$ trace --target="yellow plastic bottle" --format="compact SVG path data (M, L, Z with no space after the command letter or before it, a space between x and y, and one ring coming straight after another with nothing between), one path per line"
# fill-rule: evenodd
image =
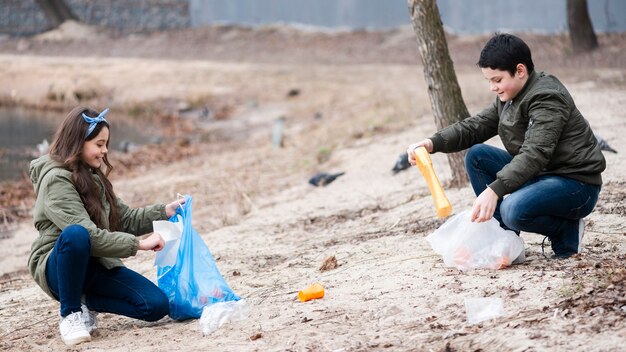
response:
M416 161L416 165L426 180L434 201L436 212L438 217L443 218L449 216L452 212L452 207L449 201L445 195L444 191L434 171L431 159L427 150L423 147L419 147L413 151Z

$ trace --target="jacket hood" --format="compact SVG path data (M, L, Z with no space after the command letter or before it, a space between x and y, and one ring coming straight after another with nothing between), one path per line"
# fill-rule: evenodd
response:
M35 193L38 194L40 182L48 172L55 168L62 168L63 165L55 161L50 158L49 153L39 158L35 159L30 163L29 174L32 182L34 186Z

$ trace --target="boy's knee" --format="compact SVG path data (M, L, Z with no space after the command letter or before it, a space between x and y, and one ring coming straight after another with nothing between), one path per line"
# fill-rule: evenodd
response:
M520 231L523 227L523 221L522 214L519 209L515 206L515 202L511 201L508 197L504 199L501 204L499 209L502 222L506 227L515 231Z
M474 145L468 149L464 160L466 169L470 167L474 161L474 160L478 159L479 156L484 154L486 147L484 144L476 144Z

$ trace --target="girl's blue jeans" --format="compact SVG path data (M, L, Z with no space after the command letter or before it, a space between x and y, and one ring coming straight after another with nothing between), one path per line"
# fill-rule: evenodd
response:
M534 178L525 183L522 187L500 200L495 211L494 216L503 228L509 229L517 232L523 231L541 234L549 238L555 255L559 257L566 257L578 252L579 233L579 220L591 213L597 201L601 186L586 183L569 178L555 175L542 175ZM477 196L486 189L487 185L496 180L496 174L514 158L507 151L484 144L476 144L469 149L465 159L465 165L473 190Z
M63 318L72 313L81 311L81 295L85 297L85 304L91 311L113 313L147 321L157 321L169 313L169 303L165 294L153 283L143 276L125 267L107 269L98 262L97 258L90 256L91 246L89 234L85 228L79 225L70 225L63 230L56 242L47 262L46 269L46 277L49 289L60 302L60 313Z

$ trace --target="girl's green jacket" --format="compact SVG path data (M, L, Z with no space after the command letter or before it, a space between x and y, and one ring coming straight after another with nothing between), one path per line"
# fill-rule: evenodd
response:
M72 173L60 164L52 160L47 154L31 162L29 171L34 187L37 198L33 212L34 224L39 233L39 237L33 242L28 263L30 272L36 282L48 295L53 296L48 288L45 273L47 260L61 231L67 226L74 224L81 225L89 232L91 241L91 256L96 257L103 266L109 269L123 265L120 259L135 255L138 249L138 236L152 232L152 221L167 219L164 204L157 204L143 208L131 209L118 198L116 206L119 211L122 231L113 232L106 229L97 228L90 218L72 181ZM103 185L98 175L93 173L94 179L99 188L100 198L105 214L104 218L107 222L111 206L106 199Z

